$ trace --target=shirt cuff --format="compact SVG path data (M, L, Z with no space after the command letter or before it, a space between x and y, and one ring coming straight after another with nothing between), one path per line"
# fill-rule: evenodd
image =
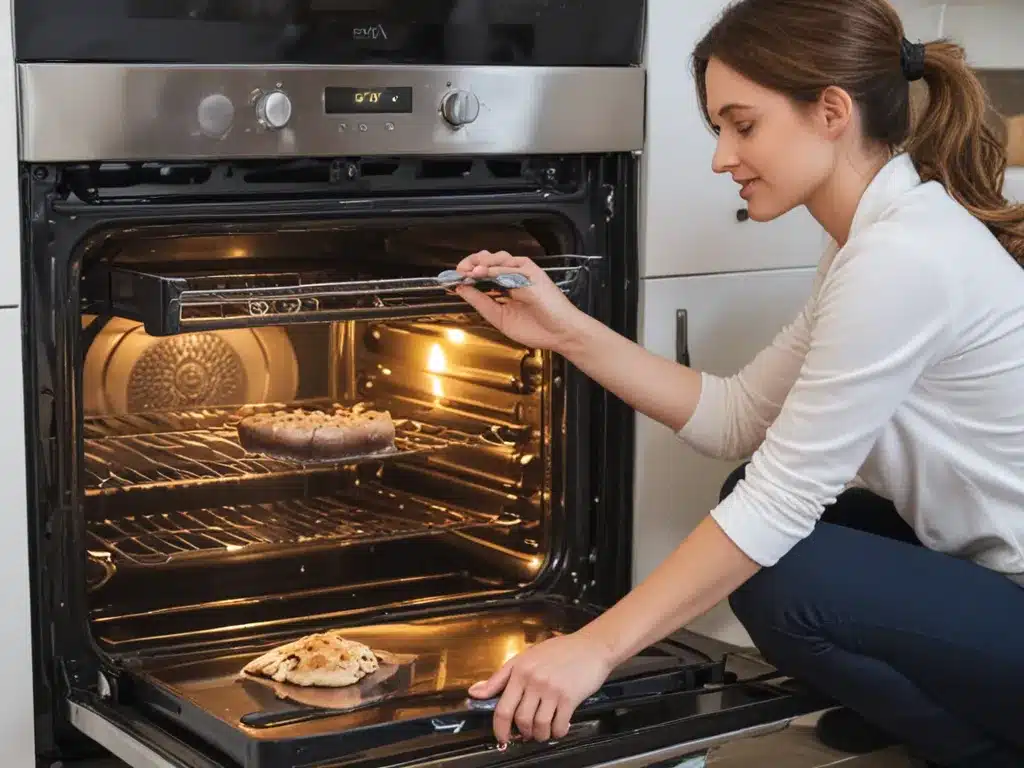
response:
M801 540L807 535L809 531L787 531L769 521L758 511L743 481L711 512L711 516L723 531L745 555L762 567L772 567Z

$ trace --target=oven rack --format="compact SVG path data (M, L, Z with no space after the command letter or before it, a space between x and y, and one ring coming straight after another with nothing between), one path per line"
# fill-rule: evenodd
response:
M226 425L203 429L89 437L84 440L84 481L86 497L119 494L127 491L169 487L188 488L243 481L262 477L289 478L336 471L338 467L363 461L391 461L472 441L472 437L463 433L424 425L411 420L396 420L395 452L337 461L304 464L247 452L239 443L236 428Z
M468 305L451 290L454 284L449 275L372 279L337 279L338 275L322 271L239 274L162 275L102 262L91 269L83 282L83 302L90 313L139 321L150 336L165 336L179 333L346 320L363 320L450 314L468 311ZM565 294L576 297L587 279L589 263L601 257L566 255L544 259L542 267ZM492 295L501 295L507 287L487 280L479 287Z
M373 483L361 483L335 493L308 498L279 500L149 514L130 515L87 522L90 555L94 559L108 560L115 567L127 564L144 566L165 564L175 560L205 558L266 546L278 548L296 545L306 546L331 542L362 543L488 526L512 526L520 523L517 517L487 515L444 505Z

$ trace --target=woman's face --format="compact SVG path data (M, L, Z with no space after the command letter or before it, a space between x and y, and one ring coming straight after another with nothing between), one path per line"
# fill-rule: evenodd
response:
M712 58L706 71L707 107L718 137L712 168L717 173L729 173L739 186L739 194L746 202L750 217L757 221L770 221L807 202L827 181L835 168L836 148L817 105L797 105L785 95L760 86L731 69L716 58Z

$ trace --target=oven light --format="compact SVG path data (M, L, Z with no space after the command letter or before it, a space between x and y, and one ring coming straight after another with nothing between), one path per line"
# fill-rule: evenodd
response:
M444 398L444 393L442 383L440 377L436 376L430 376L432 387L432 393L434 397L439 399Z
M392 370L388 368L384 367L381 367L380 370L383 375L388 376L392 375Z
M229 258L246 258L248 255L246 248L236 247L229 250Z
M447 339L454 344L465 344L467 337L465 331L458 329L448 329L446 332Z
M439 374L444 374L447 370L447 363L446 356L443 349L440 344L435 343L431 347L428 357L427 364L427 370L432 373Z
M525 650L526 644L522 635L508 635L505 641L504 657L502 662L502 666L506 664Z
M536 571L541 567L542 563L542 559L539 557L534 557L529 560L528 566L531 570Z

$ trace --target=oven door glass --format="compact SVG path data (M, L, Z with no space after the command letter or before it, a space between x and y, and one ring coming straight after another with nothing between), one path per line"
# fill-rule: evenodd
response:
M14 0L17 57L21 61L83 61L223 64L241 63L372 64L492 64L533 66L629 66L641 62L643 0L513 0L169 0Z

